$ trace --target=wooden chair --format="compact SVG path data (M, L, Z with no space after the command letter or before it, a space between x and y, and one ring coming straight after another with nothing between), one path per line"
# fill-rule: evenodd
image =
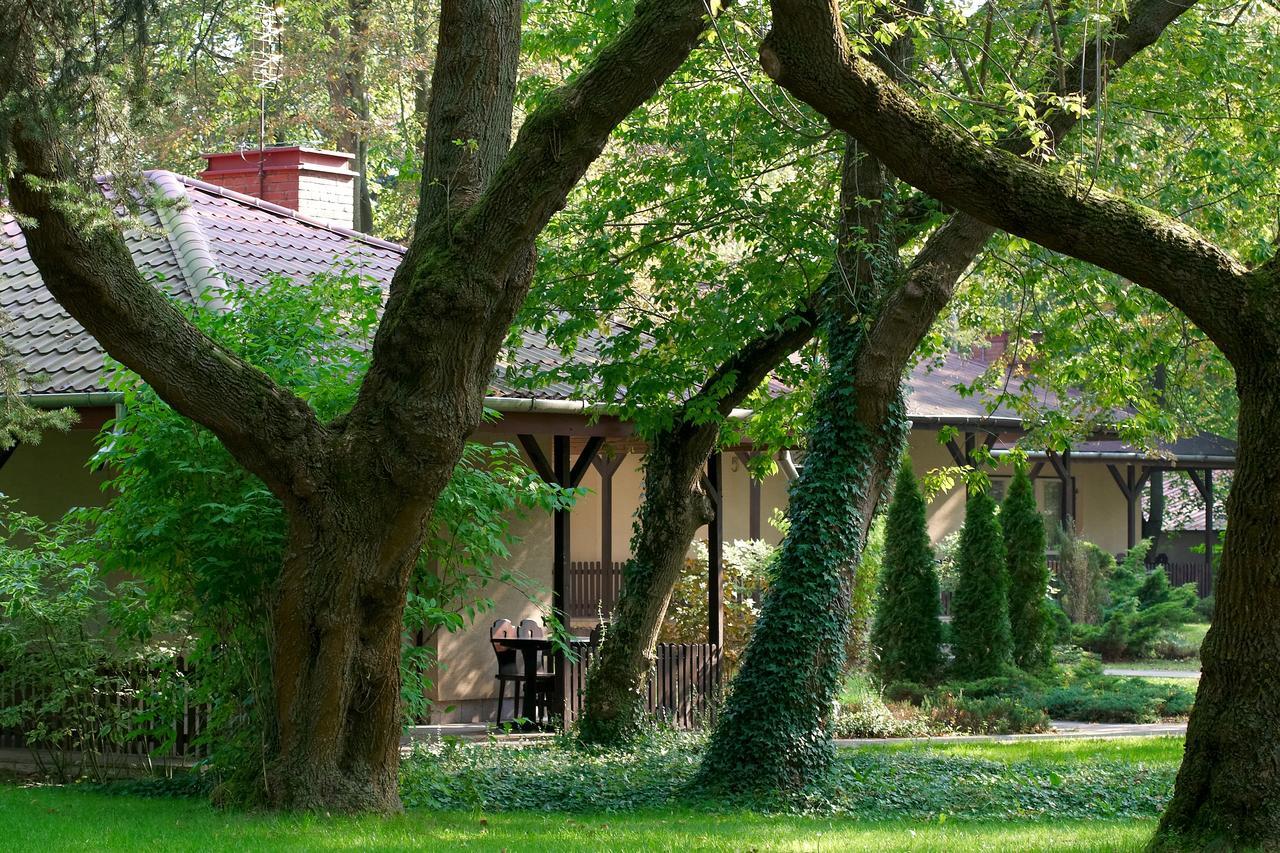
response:
M539 652L538 659L539 663L534 682L536 708L540 720L550 722L550 701L554 686L554 673L551 665L552 657L543 652ZM546 633L544 626L532 619L523 619L519 625L518 636L524 638L545 639Z
M519 636L516 628L509 619L499 619L494 622L491 631L491 640L497 660L498 670L495 677L499 682L499 693L495 723L501 723L507 683L513 684L513 719L519 715L523 678L520 671L520 655L515 649L502 645L501 639Z

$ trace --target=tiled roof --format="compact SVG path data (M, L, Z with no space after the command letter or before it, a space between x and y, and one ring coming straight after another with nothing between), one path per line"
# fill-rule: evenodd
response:
M152 171L146 177L158 193L180 204L143 210L142 228L125 234L132 256L142 274L187 302L202 290L202 277L216 273L253 285L274 274L307 281L314 275L345 264L387 286L404 250L400 246L310 220L286 209L170 172ZM5 239L0 244L0 307L13 321L3 335L29 371L41 379L33 388L35 393L86 393L106 390L102 351L96 341L60 306L44 286L16 222L6 217L0 224Z

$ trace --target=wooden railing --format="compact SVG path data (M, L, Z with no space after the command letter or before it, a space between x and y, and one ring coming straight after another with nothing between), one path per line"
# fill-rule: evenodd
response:
M646 709L661 720L679 728L690 729L707 725L714 718L721 684L721 655L719 647L711 644L691 644L659 643L656 649L657 662L645 688ZM568 695L566 699L566 724L573 724L581 710L587 669L598 648L590 643L573 643L572 647L577 660L568 664Z
M568 577L568 609L570 618L607 620L617 602L622 586L622 563L616 562L606 565L600 561L571 561Z

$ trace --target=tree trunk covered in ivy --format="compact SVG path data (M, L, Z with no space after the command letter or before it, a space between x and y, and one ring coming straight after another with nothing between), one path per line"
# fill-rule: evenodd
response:
M30 252L48 290L116 359L138 373L168 404L212 431L242 466L263 480L283 505L290 526L287 553L274 593L272 660L275 720L265 767L268 803L281 808L398 811L399 649L407 584L434 507L480 417L499 349L530 286L536 238L601 151L613 129L681 65L709 23L703 0L637 4L633 17L562 88L548 93L512 141L512 109L519 56L521 7L517 0L457 0L442 7L423 154L423 186L413 238L395 275L356 402L347 415L323 424L304 400L202 334L134 265L111 212L68 138L66 94L86 68L78 51L62 50L61 35L84 33L75 3L34 15L40 4L0 1L0 171Z
M895 461L905 440L906 426L902 401L895 385L888 400L859 400L859 388L850 380L867 333L862 321L832 323L826 334L829 372L813 412L804 468L791 490L788 514L791 525L778 557L775 572L739 671L711 739L699 776L702 783L715 788L796 788L827 768L833 754L828 724L842 675L848 626L851 567L858 559L879 494L880 473ZM886 409L888 418L869 426L859 409L868 404Z
M1275 519L1280 518L1280 437L1280 371L1276 367L1274 354L1259 346L1254 363L1236 368L1240 402L1237 461L1227 508L1230 534L1226 539L1216 583L1213 622L1201 649L1202 673L1187 733L1185 753L1171 801L1161 821L1156 846L1168 849L1273 849L1280 845L1280 664L1280 531Z
M845 166L851 173L838 242L838 275L829 284L824 310L825 374L806 433L804 468L790 490L788 512L790 526L740 669L711 738L698 778L710 788L793 788L804 784L827 767L833 754L828 723L843 672L849 620L850 585L886 477L899 457L907 429L900 387L902 368L885 372L865 369L865 349L877 307L900 275L885 196L887 189L882 165L848 141Z

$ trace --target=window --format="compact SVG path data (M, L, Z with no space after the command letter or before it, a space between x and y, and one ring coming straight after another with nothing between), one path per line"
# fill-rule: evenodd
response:
M990 495L997 504L1002 504L1007 494L1008 485L1010 481L1008 477L998 477L994 476L990 478Z
M1061 480L1050 478L1038 479L1040 495L1039 507L1045 523L1049 551L1056 553L1057 535L1061 527L1063 518L1063 484Z

